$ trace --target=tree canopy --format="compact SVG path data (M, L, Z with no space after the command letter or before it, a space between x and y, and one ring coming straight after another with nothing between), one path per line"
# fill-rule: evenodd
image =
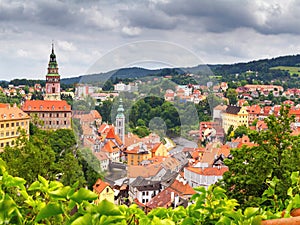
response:
M225 163L229 167L229 171L224 174L222 182L219 183L226 189L229 196L237 199L239 203L245 206L250 205L256 205L260 204L260 198L264 192L268 187L268 180L275 178L279 180L275 192L281 200L282 199L286 198L286 194L291 182L290 177L293 171L300 171L300 138L297 136L291 136L291 123L294 122L294 117L289 116L289 107L285 106L280 109L280 115L276 117L272 115L265 119L268 129L260 132L254 131L249 134L250 138L256 145L253 147L248 147L244 145L243 148L231 150L232 160L226 160Z

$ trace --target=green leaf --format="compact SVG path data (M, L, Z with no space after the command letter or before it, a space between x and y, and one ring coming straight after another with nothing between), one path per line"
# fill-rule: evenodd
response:
M299 171L295 172L292 172L291 176L291 180L293 185L297 183L299 178Z
M225 216L222 216L216 224L217 225L230 225L231 223L231 219Z
M41 210L38 214L35 220L35 222L37 222L41 220L49 217L58 215L63 213L63 211L61 205L57 203L49 203L43 208Z
M54 191L51 191L49 192L50 196L54 197L55 198L66 198L71 188L70 186L65 186L67 187L60 188Z
M80 188L79 190L72 195L70 196L70 200L71 199L77 202L77 203L81 203L83 201L88 200L86 201L91 201L97 199L98 197L99 196L95 193L91 191L84 188Z
M88 225L92 224L92 218L90 214L86 213L86 214L80 217L79 217L70 224L72 225Z
M39 175L38 178L39 181L41 182L43 186L48 188L48 181L43 177Z
M102 215L112 216L116 216L121 215L121 213L118 207L114 204L110 202L105 199L106 200L101 201L95 209L97 210L95 211Z
M36 181L32 183L28 189L29 191L36 190L40 190L40 188L41 186L39 181Z
M259 208L249 207L245 209L244 214L247 219L254 216L255 215L256 215L259 210Z

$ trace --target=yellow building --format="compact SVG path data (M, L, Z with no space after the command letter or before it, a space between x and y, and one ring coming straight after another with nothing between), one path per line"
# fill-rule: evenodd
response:
M232 106L228 106L225 112L223 113L222 114L222 127L223 127L225 132L227 133L228 130L231 125L233 126L233 129L235 129L239 126L244 125L247 127L248 127L248 113L245 107Z
M167 149L163 143L159 143L155 144L151 150L152 156L152 157L159 156L168 156L168 152Z
M127 148L128 149L124 152L127 154L127 161L128 165L133 165L137 166L138 165L143 161L148 159L151 158L151 153L148 149L146 145L140 142L140 143L133 145Z
M24 112L15 105L12 107L8 104L1 104L0 102L0 151L3 151L6 145L13 146L15 145L15 140L19 137L20 133L20 129L23 129L25 131L26 135L29 135L29 122L30 118L29 115Z
M97 204L101 202L101 201L105 199L110 202L114 203L114 192L113 190L108 183L103 181L100 179L98 179L94 185L93 187L93 191L98 195L98 199L96 201L95 199L95 204Z

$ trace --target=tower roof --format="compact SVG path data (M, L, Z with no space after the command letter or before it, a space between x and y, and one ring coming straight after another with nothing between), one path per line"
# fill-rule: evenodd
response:
M125 117L124 112L123 104L122 103L122 99L120 99L119 104L119 106L117 110L117 114L116 118L124 118Z
M59 76L58 71L58 65L56 60L56 56L54 50L54 45L52 42L52 48L49 61L48 66L48 72L47 76Z

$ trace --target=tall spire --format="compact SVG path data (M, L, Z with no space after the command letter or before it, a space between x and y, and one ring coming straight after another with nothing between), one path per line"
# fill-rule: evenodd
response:
M121 139L124 145L125 143L125 118L123 104L122 99L120 99L119 106L117 110L116 121L116 133L118 134Z
M54 54L54 44L52 39L52 54Z
M60 100L60 76L58 70L58 65L56 60L56 56L54 52L54 44L52 40L52 47L49 61L48 66L48 72L46 76L46 95L44 96L44 100Z

